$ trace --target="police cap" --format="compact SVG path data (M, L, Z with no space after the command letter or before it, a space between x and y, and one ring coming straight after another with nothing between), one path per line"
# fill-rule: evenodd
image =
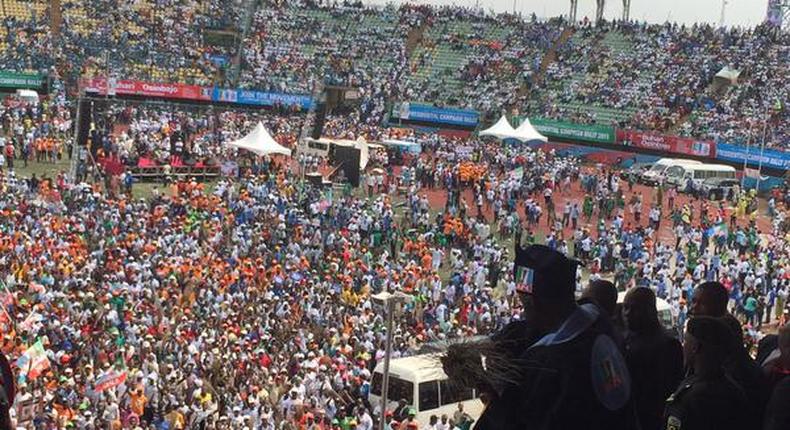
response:
M532 245L526 248L516 247L516 253L514 269L514 274L518 292L544 297L557 298L574 295L576 283L576 271L581 262L568 258L563 254L543 245Z

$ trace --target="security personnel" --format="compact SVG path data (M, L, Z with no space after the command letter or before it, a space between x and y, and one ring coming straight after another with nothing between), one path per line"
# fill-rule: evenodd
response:
M664 430L735 430L750 429L745 392L725 373L724 363L734 334L722 319L713 317L697 316L688 321L685 337L684 354L686 365L692 374L684 380L673 394L667 399L664 417Z
M703 283L696 287L693 294L690 312L691 316L707 316L717 318L729 328L732 334L731 341L725 355L724 364L725 373L737 384L742 388L746 396L749 422L759 422L763 419L765 406L768 400L768 391L767 382L760 368L745 348L743 341L743 332L740 322L726 310L729 297L727 290L721 283L713 281Z
M622 309L624 322L627 328L625 339L625 357L633 382L633 397L642 430L657 430L661 428L666 398L670 396L684 377L682 347L678 339L662 327L657 314L655 293L648 287L634 287L626 293Z
M0 351L0 430L11 430L10 409L13 404L15 393L15 386L13 374L9 363L4 354Z
M474 427L479 430L569 429L632 429L637 427L634 411L631 404L630 377L623 357L612 337L612 329L608 316L593 303L577 304L574 298L577 262L545 246L533 245L525 249L517 247L514 273L518 291L524 308L523 323L504 338L494 338L495 343L519 340L526 342L511 347L508 352L519 354L511 363L518 375L508 378L507 383L489 395L486 409Z

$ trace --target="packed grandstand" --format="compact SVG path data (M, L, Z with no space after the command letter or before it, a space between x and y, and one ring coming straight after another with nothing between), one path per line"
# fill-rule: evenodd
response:
M384 314L371 296L384 290L411 296L396 320L392 357L416 355L425 345L493 333L520 315L511 260L514 240L543 244L587 263L578 290L592 280L610 278L618 288L649 287L666 303L670 330L682 333L695 284L719 280L731 294L731 310L743 325L748 348L786 321L790 281L789 194L783 177L790 166L789 84L790 34L769 23L750 28L537 18L468 8L405 4L373 7L359 2L240 0L0 0L0 87L5 95L0 110L0 285L2 350L13 363L18 383L12 418L21 428L371 429L379 417L404 423L416 420L429 429L470 428L472 417L459 409L457 398L432 408L403 393L405 406L384 413L369 397L381 393L374 374L386 351ZM637 168L660 165L659 156L715 162L719 172L737 166L745 179L727 186L697 182L643 184ZM500 119L533 126L551 142L505 143L479 133ZM291 157L255 157L236 147L259 123ZM319 146L365 148L361 172L343 171ZM324 189L305 180L312 171L337 184ZM422 408L442 421L431 428Z

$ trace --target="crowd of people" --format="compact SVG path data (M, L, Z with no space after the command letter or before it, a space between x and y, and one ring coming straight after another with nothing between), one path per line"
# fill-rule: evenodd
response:
M687 360L686 369L717 376L721 366L746 392L749 428L783 429L781 395L788 368L787 332L765 336L790 320L790 190L778 188L767 200L737 188L721 201L708 201L663 184L648 189L616 169L529 145L508 145L462 134L426 134L382 125L394 100L418 100L488 111L522 106L528 114L599 124L594 112L566 107L573 103L636 110L622 125L737 141L768 120L770 145L782 147L787 140L787 86L780 83L787 60L788 35L763 26L750 30L620 23L598 25L490 14L467 8L408 5L373 8L357 3L291 2L71 1L64 1L58 38L38 12L26 19L5 18L0 64L5 70L50 72L49 93L38 102L7 96L0 105L0 351L10 360L10 378L0 361L2 393L16 387L9 419L21 428L371 430L384 411L388 430L408 430L418 425L407 404L386 412L370 402L374 370L385 356L385 319L372 296L383 291L403 293L408 299L395 319L392 358L418 354L426 344L452 345L456 339L506 334L533 312L513 263L521 251L531 248L585 264L568 278L569 298L582 300L584 312L608 313L634 381L633 402L643 429L683 429L679 370L661 381L664 392L644 390L660 373L640 372L632 360L650 361L630 350L653 325L656 297L668 305L661 338L677 346L713 343L715 351L736 350L752 378L708 350ZM74 78L108 71L114 76L210 85L232 83L244 88L310 95L325 84L356 87L359 106L327 113L323 137L376 141L390 138L420 140L420 154L396 149L371 153L358 191L319 188L303 181L302 173L331 167L321 156L298 154L292 159L249 157L226 145L262 123L279 143L291 149L313 124L310 114L284 105L266 111L128 101L92 110L87 146L74 147ZM130 167L216 165L241 158L246 162L210 185L193 178L169 179L138 199ZM468 429L470 416L460 413L419 424L426 430ZM725 65L741 71L738 84L712 86L713 77ZM242 44L205 43L228 32L248 35ZM619 307L598 296L602 289L626 294ZM733 331L725 335L706 317L726 318ZM498 429L495 406L477 424ZM76 178L56 168L76 155ZM20 175L30 163L48 173ZM489 407L503 393L483 392ZM110 174L117 159L122 175ZM585 300L597 301L598 310L590 310Z
M449 107L471 108L486 114L499 114L503 107L518 109L528 115L627 127L744 144L758 134L761 124L768 122L768 146L783 148L788 140L785 84L781 82L788 52L788 35L767 24L748 29L720 29L707 25L649 24L633 22L569 23L561 18L540 21L533 15L492 14L476 8L409 5L374 7L355 2L332 3L310 0L295 2L178 2L162 0L136 3L76 1L63 2L62 21L53 29L47 4L36 4L31 13L5 17L1 61L4 70L42 72L63 78L72 87L78 77L110 75L114 77L234 87L308 95L318 92L327 84L358 88L360 104L350 112L361 124L380 125L393 101L421 101ZM724 67L738 75L734 80L715 78ZM615 117L600 117L597 108L621 110ZM595 56L581 54L594 50Z
M679 334L687 319L694 286L705 281L719 281L729 290L730 308L745 326L745 344L756 345L764 323L772 327L787 319L787 193L776 197L771 218L765 213L746 213L748 194L733 196L735 201L716 205L658 187L654 192L621 179L615 171L592 169L575 159L532 148L435 135L424 142L422 155L402 158L404 165L374 164L363 177L367 195L330 193L301 184L295 166L284 160L259 163L256 168L222 180L210 191L196 181L181 181L154 191L150 200L134 200L125 194L103 195L99 181L71 184L63 176L22 179L9 170L3 175L1 259L4 276L3 351L17 363L39 342L48 363L39 373L20 367L19 402L34 407L33 424L37 427L118 428L370 428L379 411L368 402L373 370L384 354L384 318L370 297L380 291L400 291L412 298L396 322L393 358L416 353L424 343L494 333L519 317L522 312L512 268L512 242L538 243L586 262L588 268L573 282L579 296L588 282L611 278L621 291L646 286L670 304L674 323L670 328ZM127 135L140 155L152 151L163 128L181 129L197 143L208 134L242 132L257 118L229 112L220 122L236 125L211 131L211 119L131 107L118 113L117 124L128 123Z

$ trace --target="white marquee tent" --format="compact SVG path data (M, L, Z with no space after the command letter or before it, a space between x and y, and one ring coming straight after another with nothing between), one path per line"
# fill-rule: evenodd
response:
M538 141L547 142L548 138L537 131L534 127L530 122L528 118L524 118L522 123L515 131L512 137L522 142L534 141Z
M248 150L258 155L283 154L281 155L291 156L291 150L277 143L264 127L260 121L251 133L243 138L230 143L230 146Z
M482 136L490 136L494 137L498 139L506 139L514 137L515 131L508 121L504 114L495 124L487 129L480 132L479 135Z

